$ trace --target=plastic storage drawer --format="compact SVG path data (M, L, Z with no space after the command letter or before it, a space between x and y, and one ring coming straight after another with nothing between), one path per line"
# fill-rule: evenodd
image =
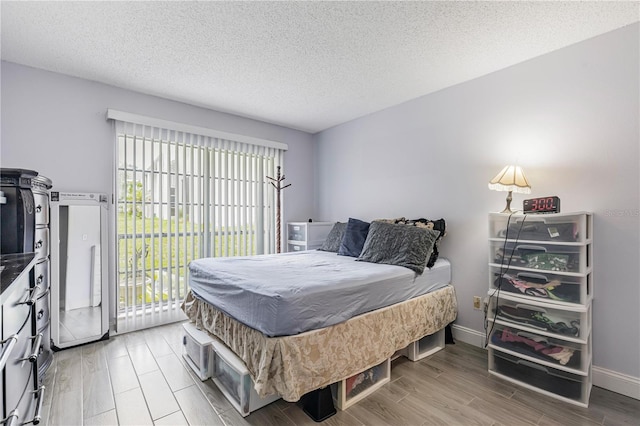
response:
M551 244L540 242L520 242L497 240L492 240L490 244L490 263L525 269L552 272L579 273L583 274L590 271L592 263L591 259L590 246L580 245L567 245Z
M263 398L259 397L254 388L254 384L249 374L248 370L240 358L238 357L219 340L215 339L212 343L214 363L212 379L227 399L240 414L244 417L248 415L252 412L266 405L279 399L279 395L270 395Z
M198 376L203 381L211 377L212 369L212 363L211 344L214 338L203 331L197 329L194 324L188 322L183 324L184 333L183 336L183 357L188 364Z
M297 241L303 242L307 240L306 231L307 228L305 224L288 224L287 232L287 236L288 240Z
M417 361L439 351L445 347L445 332L443 328L442 330L422 338L417 341L411 343L406 350L406 357L412 361Z
M340 410L344 410L372 393L390 381L390 359L386 359L381 363L348 378L336 383L332 388L335 403Z
M578 214L564 215L540 215L514 216L509 220L508 215L497 215L490 215L489 230L489 236L492 238L507 238L512 240L529 241L540 241L559 242L580 243L588 241L593 237L590 234L592 229L591 218L589 215Z
M591 286L591 275L565 275L542 271L525 271L512 268L504 269L499 266L490 266L490 290L500 289L518 296L540 301L554 303L580 305L587 305L592 297Z
M489 372L538 392L544 393L563 398L570 402L583 406L587 406L591 387L591 374L584 376L578 375L548 367L508 354L489 348Z
M530 361L548 367L569 372L579 375L584 375L588 374L591 360L590 341L586 344L575 343L540 335L513 327L493 323L493 330L490 337L490 346L497 351L510 353L515 356L526 358Z
M499 298L491 297L489 303L489 319L505 324L517 326L521 329L536 332L548 336L555 337L579 343L586 343L591 332L591 311L588 306L577 306L572 310L549 303L536 302L530 303L517 297L501 294Z

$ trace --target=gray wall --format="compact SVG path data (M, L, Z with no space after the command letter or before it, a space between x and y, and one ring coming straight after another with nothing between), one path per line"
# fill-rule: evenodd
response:
M143 94L99 83L23 66L3 61L1 65L1 125L0 166L33 169L53 180L54 190L65 191L111 193L114 169L114 134L112 123L106 121L106 112L108 108L209 128L226 132L287 143L289 148L285 155L284 170L287 180L292 186L283 193L286 220L303 220L313 216L313 172L310 166L312 162L312 135L304 132Z
M487 212L503 210L506 193L488 190L487 183L504 165L516 162L522 166L533 188L530 196L515 194L513 205L521 209L523 199L539 196L559 195L563 212L588 211L594 212L594 270L593 343L594 365L640 378L640 292L639 277L640 241L639 210L640 204L639 113L639 26L635 24L477 79L414 100L315 134L316 211L324 220L369 219L396 216L446 218L449 230L441 245L442 254L453 262L453 277L459 304L458 326L478 331L483 330L483 314L472 307L472 295L485 295L488 288Z

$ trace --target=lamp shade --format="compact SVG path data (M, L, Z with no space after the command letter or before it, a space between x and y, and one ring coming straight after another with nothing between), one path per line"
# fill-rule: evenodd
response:
M509 165L503 168L488 184L489 189L500 191L509 191L527 194L531 193L531 187L526 178L522 170L519 166Z

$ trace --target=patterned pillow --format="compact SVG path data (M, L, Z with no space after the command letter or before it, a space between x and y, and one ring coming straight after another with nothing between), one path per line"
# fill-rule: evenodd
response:
M327 237L322 246L317 250L319 250L337 253L339 249L345 233L347 225L347 223L336 222Z
M433 246L433 250L427 263L426 267L432 268L439 256L438 246L440 239L446 235L446 224L444 219L432 220L422 218L411 220L402 217L395 219L386 219L376 220L389 223L400 224L435 230L440 232Z
M439 232L424 227L410 226L374 221L370 226L367 238L358 260L376 263L388 264L407 267L417 273L422 274L433 249L436 238L439 236Z

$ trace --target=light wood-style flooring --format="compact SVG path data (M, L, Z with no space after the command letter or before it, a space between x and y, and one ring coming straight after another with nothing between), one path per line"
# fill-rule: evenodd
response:
M201 382L181 358L181 324L172 324L156 328L115 336L108 340L57 352L46 379L47 392L44 404L44 424L57 425L282 425L316 425L297 404L279 400L242 419L211 381ZM459 342L427 358L415 363L401 357L392 363L391 382L359 403L327 419L323 424L330 425L583 425L609 425L638 424L640 417L640 401L594 387L588 409L562 403L491 376L487 372L487 355L485 350Z

